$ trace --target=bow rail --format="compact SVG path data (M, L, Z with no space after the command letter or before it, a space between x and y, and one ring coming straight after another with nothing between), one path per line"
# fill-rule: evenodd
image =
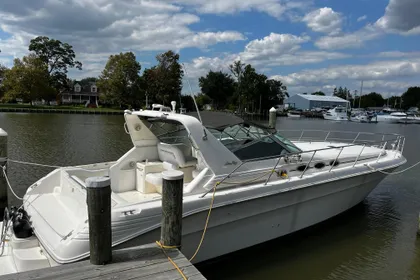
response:
M360 151L350 167L355 167L360 160L367 147L381 148L381 151L376 159L377 163L387 150L395 153L394 157L401 156L403 152L405 143L405 138L403 135L388 133L354 132L344 131L306 130L277 130L283 136L293 142L327 142L333 144L340 144L342 145L332 147L309 150L281 155L275 157L255 158L251 160L242 161L237 167L228 174L218 176L219 184L232 177L234 173L237 177L241 177L250 171L238 171L242 166L255 162L270 159L277 159L275 165L271 168L272 172L267 173L268 176L265 180L264 186L266 185L283 158L296 158L306 165L298 177L302 178L312 163L316 154L322 151L334 150L337 151L337 155L330 165L328 172L332 171L336 165L343 151L348 148L357 146L361 147ZM309 154L310 160L306 163L301 161L304 154ZM259 170L260 174L268 171L266 170Z

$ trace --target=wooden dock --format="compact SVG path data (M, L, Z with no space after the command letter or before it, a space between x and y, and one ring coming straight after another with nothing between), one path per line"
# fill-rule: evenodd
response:
M115 279L119 280L134 279L140 279L144 280L151 279L157 280L162 279L169 280L184 279L182 275L168 259L168 255L176 265L177 265L188 280L201 280L206 278L191 264L179 250L175 249L165 249L167 257L160 247L153 243L146 245L113 251L112 259L112 263L104 265L92 265L89 260L42 269L35 270L19 273L0 276L0 280L12 280L41 279L80 280L84 279L103 280L108 280Z

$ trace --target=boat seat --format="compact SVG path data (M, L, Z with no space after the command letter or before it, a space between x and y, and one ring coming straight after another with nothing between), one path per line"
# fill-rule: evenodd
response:
M157 172L159 173L148 173L145 180L148 185L149 189L152 185L154 187L157 193L162 194L162 187L163 183L162 172Z
M197 159L191 156L185 156L183 152L179 146L181 146L178 144L157 143L157 145L159 158L162 162L166 162L177 165L180 168L182 168L194 166L197 164Z

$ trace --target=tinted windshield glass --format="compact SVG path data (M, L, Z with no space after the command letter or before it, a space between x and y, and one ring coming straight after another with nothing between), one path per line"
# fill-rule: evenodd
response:
M242 124L231 126L226 128L222 131L210 129L214 136L220 140L223 144L239 158L242 160L248 160L262 158L267 158L276 157L283 154L298 152L301 151L288 140L278 134L272 134L262 128L250 125Z

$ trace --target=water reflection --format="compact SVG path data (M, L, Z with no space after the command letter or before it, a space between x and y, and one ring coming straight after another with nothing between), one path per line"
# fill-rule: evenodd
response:
M388 196L370 197L352 209L330 220L288 236L247 249L198 265L198 267L208 279L310 279L314 280L323 279L362 279L362 275L369 275L371 271L381 269L377 262L371 263L372 259L383 258L393 239L399 222L398 215L394 210L392 199ZM394 218L388 219L389 212Z

